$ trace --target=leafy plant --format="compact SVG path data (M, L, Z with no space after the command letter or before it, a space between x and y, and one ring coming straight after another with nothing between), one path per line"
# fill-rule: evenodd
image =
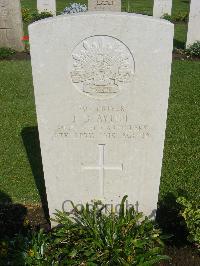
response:
M160 18L170 21L172 21L172 16L166 13Z
M121 203L119 213L116 213L112 211L106 214L103 205L96 201L92 206L87 203L80 211L72 204L73 208L73 212L69 213L57 211L55 220L59 225L46 234L41 230L38 232L30 232L26 235L18 234L15 238L10 241L0 243L0 255L4 256L0 261L1 265L5 265L5 256L10 265L71 265L75 266L86 265L90 266L105 265L127 265L149 266L170 258L163 255L163 251L164 245L162 240L164 237L159 229L155 227L154 222L145 217L140 213L136 212L133 207L129 209L125 209L125 202L127 197L124 197Z
M193 56L200 57L200 41L198 41L188 47L186 50L186 53L191 56Z
M14 54L16 53L16 51L10 48L2 47L0 49L0 59L4 59L8 58Z
M181 215L184 219L189 233L188 240L191 242L196 243L198 248L200 249L200 204L196 202L192 201L193 202L188 201L187 199L183 197L179 197L177 200L177 204L178 202L182 207Z
M29 8L22 8L21 13L22 11L22 18L25 23L30 23L32 20L32 15Z
M29 239L28 244L26 248L26 252L24 254L24 260L26 261L27 265L41 265L40 263L44 262L48 262L50 257L48 259L47 253L48 255L50 244L50 240L49 235L44 233L43 230L38 231L40 232L34 232ZM45 263L41 264L44 265L44 264Z
M47 256L50 242L50 236L42 231L41 229L39 232L33 232L29 231L28 235L24 235L20 233L16 235L13 239L7 239L1 242L3 243L2 245L0 241L0 250L1 250L0 255L0 264L3 265L51 265L45 262L49 262L50 256ZM5 256L2 256L1 252ZM3 248L1 249L1 245Z
M59 225L53 233L55 239L53 250L58 250L53 254L57 254L56 260L63 265L142 265L153 265L162 260L168 259L168 257L163 255L163 244L160 230L155 228L154 223L140 213L136 212L133 207L129 209L125 209L125 204L126 197L124 197L121 203L119 213L110 212L109 215L106 215L103 208L99 209L99 204L95 202L91 210L88 204L79 211L73 204L74 212L71 214L58 211L56 214L56 221Z
M50 17L51 17L54 15L50 12L45 12L47 11L39 13L37 10L36 12L32 13L32 22L36 21Z
M37 10L34 12L32 14L29 8L22 8L22 18L25 23L32 23L32 22L40 20L46 18L51 17L54 15L50 12L46 12L46 11L39 13Z
M174 15L164 14L162 17L162 18L174 23L179 22L187 22L188 20L188 12L179 12L179 13Z

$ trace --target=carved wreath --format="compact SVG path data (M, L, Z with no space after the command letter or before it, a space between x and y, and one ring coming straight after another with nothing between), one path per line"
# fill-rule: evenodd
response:
M96 93L109 93L116 92L120 83L125 83L130 82L133 75L133 70L130 64L130 59L131 55L126 46L124 46L117 40L113 38L109 37L101 37L94 39L90 38L83 42L79 51L72 54L73 60L73 70L71 73L72 81L75 83L82 83L84 92L90 92L94 89ZM112 38L111 42L108 38ZM109 87L109 90L104 89ZM97 88L102 88L98 90Z

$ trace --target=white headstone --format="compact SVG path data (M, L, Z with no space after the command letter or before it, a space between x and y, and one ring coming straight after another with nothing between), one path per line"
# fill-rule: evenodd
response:
M121 9L121 0L88 0L88 10L91 11L116 11L114 12L119 11L120 13Z
M173 25L169 22L151 17L133 14L109 12L101 13L88 12L80 14L61 16L29 25L33 77L42 157L50 215L57 209L61 209L64 201L70 200L77 204L99 199L103 202L116 204L120 202L123 196L127 193L129 203L139 203L139 209L147 215L153 214L157 206L166 123L171 67L173 39ZM70 206L69 202L65 202L65 209Z
M44 12L49 12L53 14L54 15L56 15L56 0L37 0L37 8L39 13Z
M153 15L155 17L160 18L165 14L171 15L172 4L172 0L154 0Z
M190 9L189 22L188 26L187 41L187 46L188 46L196 42L196 41L200 41L200 0L191 0Z
M21 9L20 0L0 0L0 47L6 47L11 48L17 51L20 51L24 50L24 45L22 41L23 33L23 26L22 22Z

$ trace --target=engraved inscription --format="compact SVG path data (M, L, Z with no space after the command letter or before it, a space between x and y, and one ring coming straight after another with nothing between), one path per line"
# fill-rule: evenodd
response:
M66 124L58 125L55 131L55 136L64 139L76 139L87 140L89 141L94 139L109 140L113 140L122 139L130 141L135 140L147 140L150 136L150 127L145 124L132 121L133 120L129 118L129 114L124 106L105 106L97 106L93 108L86 106L80 106L76 114L72 115L68 122Z
M9 13L8 2L7 2L4 0L0 0L0 41L2 46L6 46L7 43L9 43L9 32L7 32L11 30L11 28L9 26Z
M45 6L49 6L49 0L43 0L42 2L41 0L41 5Z
M87 95L97 98L102 99L109 98L115 95L122 89L124 84L131 83L134 73L134 60L132 55L130 51L127 46L117 39L109 36L93 36L86 39L77 45L72 54L72 62L73 68L71 74L72 81L80 91Z
M19 3L19 1L15 1L9 0L11 1L5 0L0 0L0 46L3 47L9 47L19 51L23 50L24 46L21 40L21 38L23 35L22 25L21 16L21 11Z
M8 28L6 24L8 19L8 3L5 2L5 0L0 0L0 27L1 29L5 29Z
M106 5L113 5L113 3L114 5L113 0L97 0L97 6Z

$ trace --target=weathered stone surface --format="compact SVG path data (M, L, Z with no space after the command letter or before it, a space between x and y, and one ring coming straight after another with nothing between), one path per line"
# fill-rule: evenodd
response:
M170 81L173 39L173 25L169 22L142 15L109 12L105 13L93 12L81 14L61 16L32 24L29 28L31 48L32 68L41 148L50 215L57 209L61 209L63 202L65 210L71 207L70 200L77 204L99 199L106 203L118 204L123 196L127 194L129 203L134 204L138 203L138 209L148 215L154 216L157 205L167 113L168 97Z
M56 0L37 0L37 8L40 13L42 12L46 12L44 11L48 12L53 13L51 14L56 15Z
M155 17L160 18L165 14L171 15L172 4L172 0L154 0L153 15Z
M119 11L120 13L121 9L121 0L88 0L88 10L91 11Z
M18 51L22 51L24 49L24 45L22 41L23 33L23 26L22 22L21 9L20 0L0 0L0 47L6 47L11 48Z
M190 9L189 22L188 26L187 41L187 46L188 46L196 42L196 41L200 41L200 1L198 0L191 0Z

